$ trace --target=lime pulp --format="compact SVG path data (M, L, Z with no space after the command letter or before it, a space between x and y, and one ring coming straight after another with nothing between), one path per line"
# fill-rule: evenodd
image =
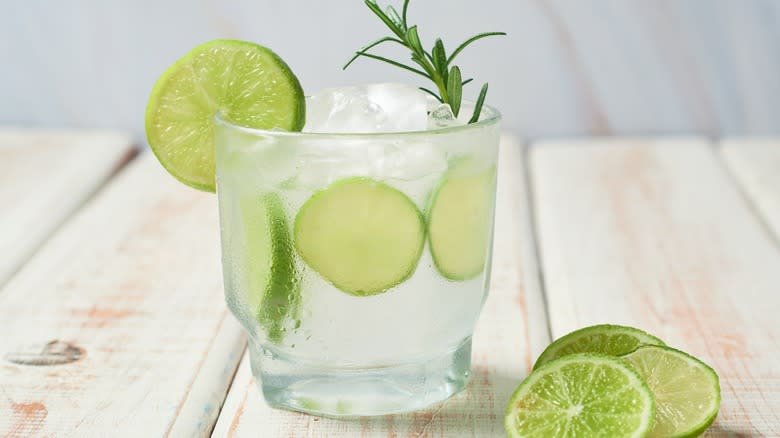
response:
M304 95L299 82L288 66L271 50L253 43L235 40L215 40L196 47L166 70L156 83L148 101L145 120L147 137L151 149L168 172L185 184L206 191L215 191L215 149L213 135L214 118L218 113L227 121L250 128L265 129L278 128L293 131L301 130L305 121L305 108Z
M644 437L652 429L655 413L655 402L652 392L638 373L627 363L621 359L605 355L586 353L580 353L567 356L542 366L531 373L520 385L511 397L505 415L505 430L510 437L576 437L580 438L601 437Z

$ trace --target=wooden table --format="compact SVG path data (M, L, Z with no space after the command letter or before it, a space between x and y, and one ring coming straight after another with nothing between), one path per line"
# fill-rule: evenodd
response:
M473 378L467 391L423 413L339 421L271 409L261 399L249 370L243 333L223 305L216 197L185 188L164 172L149 152L129 161L130 143L125 137L110 134L41 132L0 129L0 437L187 437L191 436L266 437L502 436L503 411L509 395L550 340L582 326L608 321L642 327L714 365L721 377L723 405L709 436L780 436L780 140L737 139L715 144L699 138L557 140L522 146L510 136L502 141L492 288L474 337Z

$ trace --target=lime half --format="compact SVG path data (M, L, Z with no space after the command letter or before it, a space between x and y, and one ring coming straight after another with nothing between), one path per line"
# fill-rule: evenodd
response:
M642 378L622 359L600 354L581 353L567 356L539 368L529 375L520 385L511 397L505 416L505 427L509 437L575 437L579 438L602 437L644 437L652 429L655 412L655 404L652 392Z
M668 347L656 346L644 346L624 356L644 378L653 392L657 403L657 414L655 424L649 437L690 437L699 436L714 420L720 407L720 393L719 378L713 369L699 360L685 353Z
M641 330L625 326L602 324L588 327L574 331L558 339L547 347L539 357L534 365L535 369L546 363L570 354L588 352L619 356L630 352L642 345L665 345L663 341Z
M242 126L261 129L278 128L293 131L301 130L305 121L305 108L304 95L299 82L287 65L269 49L253 43L234 40L215 40L196 47L165 71L155 84L148 102L145 121L148 143L162 165L175 177L187 185L203 190L215 191L215 157L213 134L214 117L218 112L226 120Z

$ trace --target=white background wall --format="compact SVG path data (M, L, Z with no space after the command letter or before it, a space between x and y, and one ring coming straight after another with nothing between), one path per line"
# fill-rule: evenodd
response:
M441 35L450 49L472 33L490 30L507 30L509 37L479 42L459 59L466 75L491 83L489 102L503 110L508 127L525 136L699 132L714 136L726 134L780 134L780 0L411 0L411 21L421 24L421 36L426 44ZM276 50L294 69L308 93L332 85L377 81L419 81L414 75L366 60L359 62L344 73L340 67L354 49L386 32L359 0L262 0L240 1L196 0L70 0L0 0L0 124L119 128L131 131L142 141L144 103L155 79L171 62L197 44L220 36L253 40Z

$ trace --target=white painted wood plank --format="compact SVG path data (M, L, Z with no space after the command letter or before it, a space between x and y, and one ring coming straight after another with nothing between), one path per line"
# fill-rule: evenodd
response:
M50 241L8 282L0 296L0 432L2 437L76 436L80 437L205 436L211 430L245 344L238 324L229 316L223 301L216 196L186 188L164 172L150 152L134 161L54 235ZM50 366L32 365L46 360L71 363Z
M500 160L493 269L490 293L475 332L473 348L472 380L466 391L429 410L413 414L349 420L337 420L272 409L264 402L252 376L247 355L242 362L214 431L214 437L303 436L312 437L463 436L484 437L503 436L503 413L511 392L528 372L535 357L549 342L546 320L534 256L521 155L522 151L516 140L506 136L502 141Z
M722 141L720 151L727 165L755 208L763 218L766 224L773 232L776 238L780 241L780 138L771 139L748 138L750 139L731 139Z
M719 418L709 433L713 436L780 436L780 325L777 321L777 311L780 307L780 251L742 197L709 142L690 138L653 141L630 139L543 142L532 147L531 166L539 241L551 327L555 338L585 325L608 322L642 327L713 365L720 375L723 397Z
M0 128L0 286L4 283L33 253L51 233L111 176L130 156L133 146L128 136L119 133L82 131L49 131Z

